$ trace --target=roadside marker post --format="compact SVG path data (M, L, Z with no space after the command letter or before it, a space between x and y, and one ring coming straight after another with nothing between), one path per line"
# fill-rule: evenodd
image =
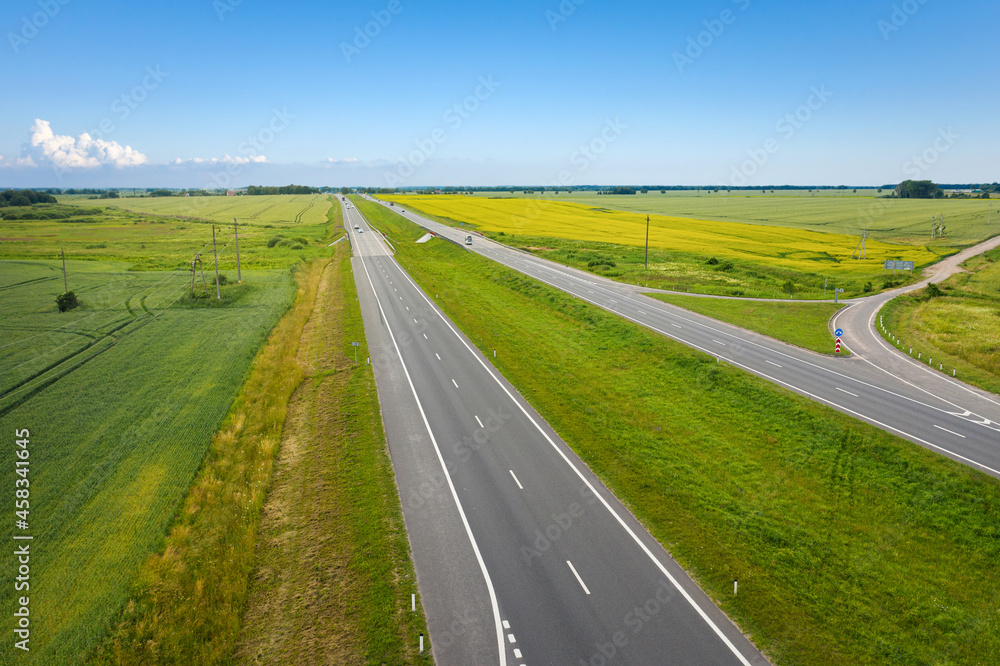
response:
M354 348L355 358L355 363L356 367L358 365L357 356L357 349L360 343L356 342L352 342L351 344L352 344Z

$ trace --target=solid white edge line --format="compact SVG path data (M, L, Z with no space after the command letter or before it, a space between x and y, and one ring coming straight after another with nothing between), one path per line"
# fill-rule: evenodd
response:
M513 471L514 470L509 470L511 475L520 489L523 490L523 487Z
M578 573L571 561L567 560L566 562L572 572L587 595L591 594L588 588Z
M389 334L410 388L442 469L468 537L485 580L492 606L497 634L499 658L501 666L507 666L506 651L503 638L504 633L501 620L497 598L490 576L448 470L435 437L421 403L392 330L374 286L363 257L360 258L387 330Z
M559 447L496 375L493 368L471 347L439 309L413 281L411 277L400 267L401 272L459 340L494 380L577 476L599 500L619 524L655 565L744 666L751 666L750 662L743 655L693 598L666 568L632 529L580 470Z
M966 440L966 436L953 431L949 430L938 425L934 424L933 427L943 431L961 438Z

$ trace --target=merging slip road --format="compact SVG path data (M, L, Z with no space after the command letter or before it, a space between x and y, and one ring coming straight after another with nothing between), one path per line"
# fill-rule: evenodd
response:
M436 660L438 664L561 664L598 666L602 664L767 664L765 659L483 356L434 305L393 259L391 249L350 203L344 203L344 220L354 252L353 265L370 351L378 387L383 416Z
M872 329L879 306L898 292L853 302L833 321L844 330L844 343L857 353L848 359L821 355L663 303L642 294L639 288L566 267L493 242L476 234L468 249L664 335L791 390L996 477L1000 477L1000 399L927 368L882 342ZM463 245L469 232L435 222L400 206L389 208L435 234ZM962 255L966 255L1000 244L998 237Z

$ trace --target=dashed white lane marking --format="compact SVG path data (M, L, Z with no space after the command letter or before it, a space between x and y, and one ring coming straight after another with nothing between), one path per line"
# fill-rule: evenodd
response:
M713 339L712 342L719 344L723 346L727 346L726 343L716 340Z
M414 323L416 324L418 323L416 319L413 319Z
M474 415L476 420L480 427L481 428L485 429L485 427L482 422L478 416L479 415Z
M523 490L523 486L522 485L514 473L513 470L509 470L511 475L520 489Z
M960 434L942 427L935 424L934 427L938 429L948 433L954 435L963 439L966 439L966 436Z
M425 334L423 334L423 336L425 339L425 340L429 339L427 335Z
M782 368L782 366L774 362L765 359L765 362L776 367L781 368Z
M509 642L513 644L514 643L516 642L515 636L511 633L509 633L507 637L508 637Z
M516 648L513 651L515 658L519 659L523 658L520 650Z
M504 620L502 623L504 629L509 629L510 627L509 621Z
M567 564L576 578L583 589L587 595L591 594L589 590L584 582L578 573L571 561L567 560Z
M459 388L456 381L453 379L451 380L456 389Z
M409 307L407 306L405 306L406 310L409 311Z
M435 357L436 356L438 360L441 360L441 356L440 358L439 354L435 353Z
M675 324L671 323L670 325L675 328L680 329L682 329L682 326Z
M853 393L841 388L837 387L834 388L839 391L845 393L854 397L859 397L857 394Z

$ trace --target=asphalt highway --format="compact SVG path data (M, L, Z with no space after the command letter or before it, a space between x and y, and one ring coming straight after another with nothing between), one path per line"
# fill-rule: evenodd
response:
M567 267L493 242L473 233L473 244L464 246L468 231L444 225L395 205L392 209L431 232L579 298L770 381L996 477L1000 477L1000 399L907 358L907 354L891 349L874 334L877 310L892 294L854 301L834 319L834 325L842 327L845 346L857 353L847 358L820 355L656 300L642 294L641 289ZM1000 243L999 237L979 247L978 251Z
M714 664L768 664L752 645L489 362L439 310L393 259L391 245L370 227L354 206L345 203L344 220L354 252L353 266L371 356L360 361L373 363L389 445L435 657L438 664Z

